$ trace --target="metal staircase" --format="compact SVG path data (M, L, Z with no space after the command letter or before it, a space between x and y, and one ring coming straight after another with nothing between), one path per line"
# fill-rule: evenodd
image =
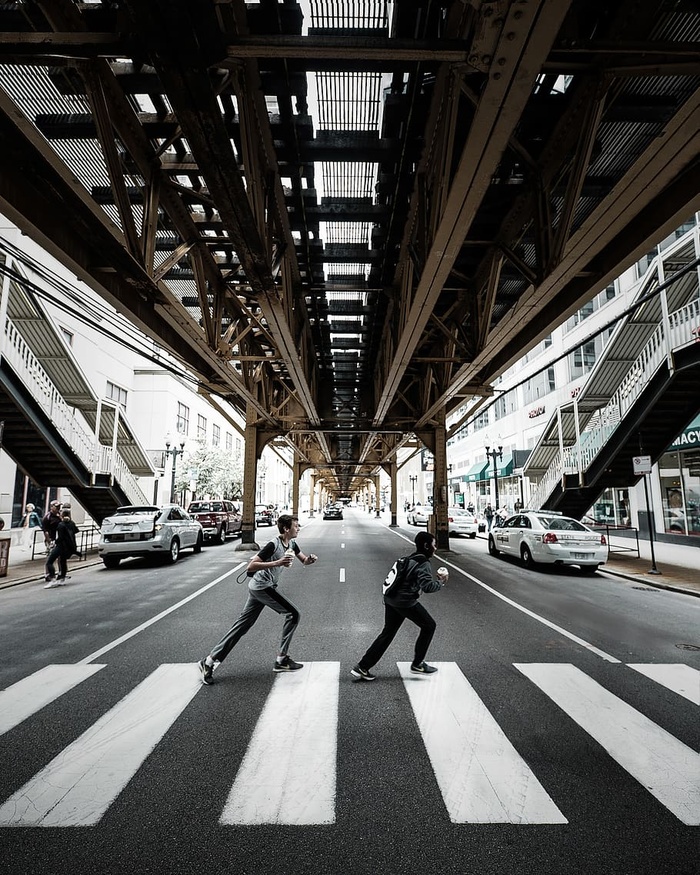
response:
M148 500L139 487L136 478L117 449L103 444L82 422L76 409L68 405L10 318L6 318L4 339L0 361L0 407L4 424L3 447L23 470L40 486L60 485L68 488L98 523L118 506L124 504L149 504ZM100 409L103 402L96 402ZM116 415L113 407L110 415Z
M529 506L547 508L580 518L606 488L630 486L640 479L633 474L633 456L643 453L656 462L676 436L697 414L700 401L698 390L700 371L700 301L698 297L698 278L696 270L685 275L682 283L677 284L667 299L677 302L679 298L694 298L667 316L665 307L656 301L656 326L651 322L649 301L621 323L584 387L575 400L556 411L525 466L524 472L538 481ZM647 340L634 360L615 357L623 350L630 350L640 339L641 326L647 326ZM655 262L641 287L640 296L648 289L660 267ZM621 374L616 388L611 393L601 388Z

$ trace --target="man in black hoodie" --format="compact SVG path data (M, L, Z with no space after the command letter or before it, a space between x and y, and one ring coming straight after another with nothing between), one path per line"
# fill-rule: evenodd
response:
M442 588L446 582L446 573L434 578L430 563L436 549L434 536L425 530L415 536L416 551L404 560L400 559L396 582L385 588L384 602L385 608L384 628L351 672L354 677L368 682L376 678L370 671L387 650L405 619L409 619L419 627L420 631L415 647L414 658L409 670L416 673L427 674L436 672L437 668L427 664L424 660L436 628L435 622L430 614L418 601L421 592L432 593Z

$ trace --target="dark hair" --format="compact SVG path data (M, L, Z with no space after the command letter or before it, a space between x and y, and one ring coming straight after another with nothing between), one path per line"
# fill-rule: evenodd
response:
M426 548L433 545L435 539L433 534L427 531L420 531L415 535L414 541L417 551L426 554Z
M280 534L284 534L285 530L291 528L293 521L299 521L298 516L294 516L289 514L283 514L278 517L277 523Z
M71 514L70 510L64 510L61 515L63 519L67 518L71 518ZM421 534L423 533L418 533Z

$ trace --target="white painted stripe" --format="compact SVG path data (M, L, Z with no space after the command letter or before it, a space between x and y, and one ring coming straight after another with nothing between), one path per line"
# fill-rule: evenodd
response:
M93 825L98 822L200 687L199 669L195 664L162 665L4 803L0 808L0 826L30 826L53 827Z
M523 613L571 640L600 657L612 663L620 663L621 661L590 643L519 604L502 594L479 579L460 568L448 560L440 556L440 561L495 596ZM411 542L409 538L389 528L392 533L404 540Z
M630 667L697 705L700 705L700 671L684 664L628 664Z
M94 674L106 666L94 664L89 666L77 665L49 665L0 692L0 736L15 726Z
M341 549L345 549L345 543L341 543L340 546Z
M344 584L345 580L345 568L340 568L339 577L339 582Z
M269 695L220 818L220 824L277 824L300 825L331 824L335 822L336 775L339 681L340 662L310 662L300 671L278 676Z
M435 675L421 676L410 672L410 663L397 663L451 821L457 823L561 824L568 822L528 766L509 741L473 688L455 663L433 663L439 670Z
M573 665L563 664L520 664L514 666L541 689L659 801L685 825L700 825L700 756L665 730L610 692Z
M120 645L199 596L211 588L246 566L248 562L242 562L190 595L111 642L81 660L77 664L87 664Z

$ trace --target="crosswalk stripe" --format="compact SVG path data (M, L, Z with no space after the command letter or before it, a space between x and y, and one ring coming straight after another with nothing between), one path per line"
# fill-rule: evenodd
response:
M684 664L628 664L628 666L674 692L684 697L695 704L700 705L700 671Z
M105 665L49 665L0 692L0 735L5 733L100 670Z
M0 808L0 826L85 826L97 823L165 733L200 688L199 672L196 665L163 664L5 802Z
M440 671L428 677L410 673L410 663L397 663L451 821L457 823L563 824L568 822L528 766L509 741L456 663L434 663Z
M700 756L665 730L610 692L572 664L514 664L518 669L545 693L594 739L662 804L686 825L700 825Z
M340 662L307 662L303 670L276 678L220 818L220 824L279 824L300 825L331 824L335 821L336 771L339 685Z

